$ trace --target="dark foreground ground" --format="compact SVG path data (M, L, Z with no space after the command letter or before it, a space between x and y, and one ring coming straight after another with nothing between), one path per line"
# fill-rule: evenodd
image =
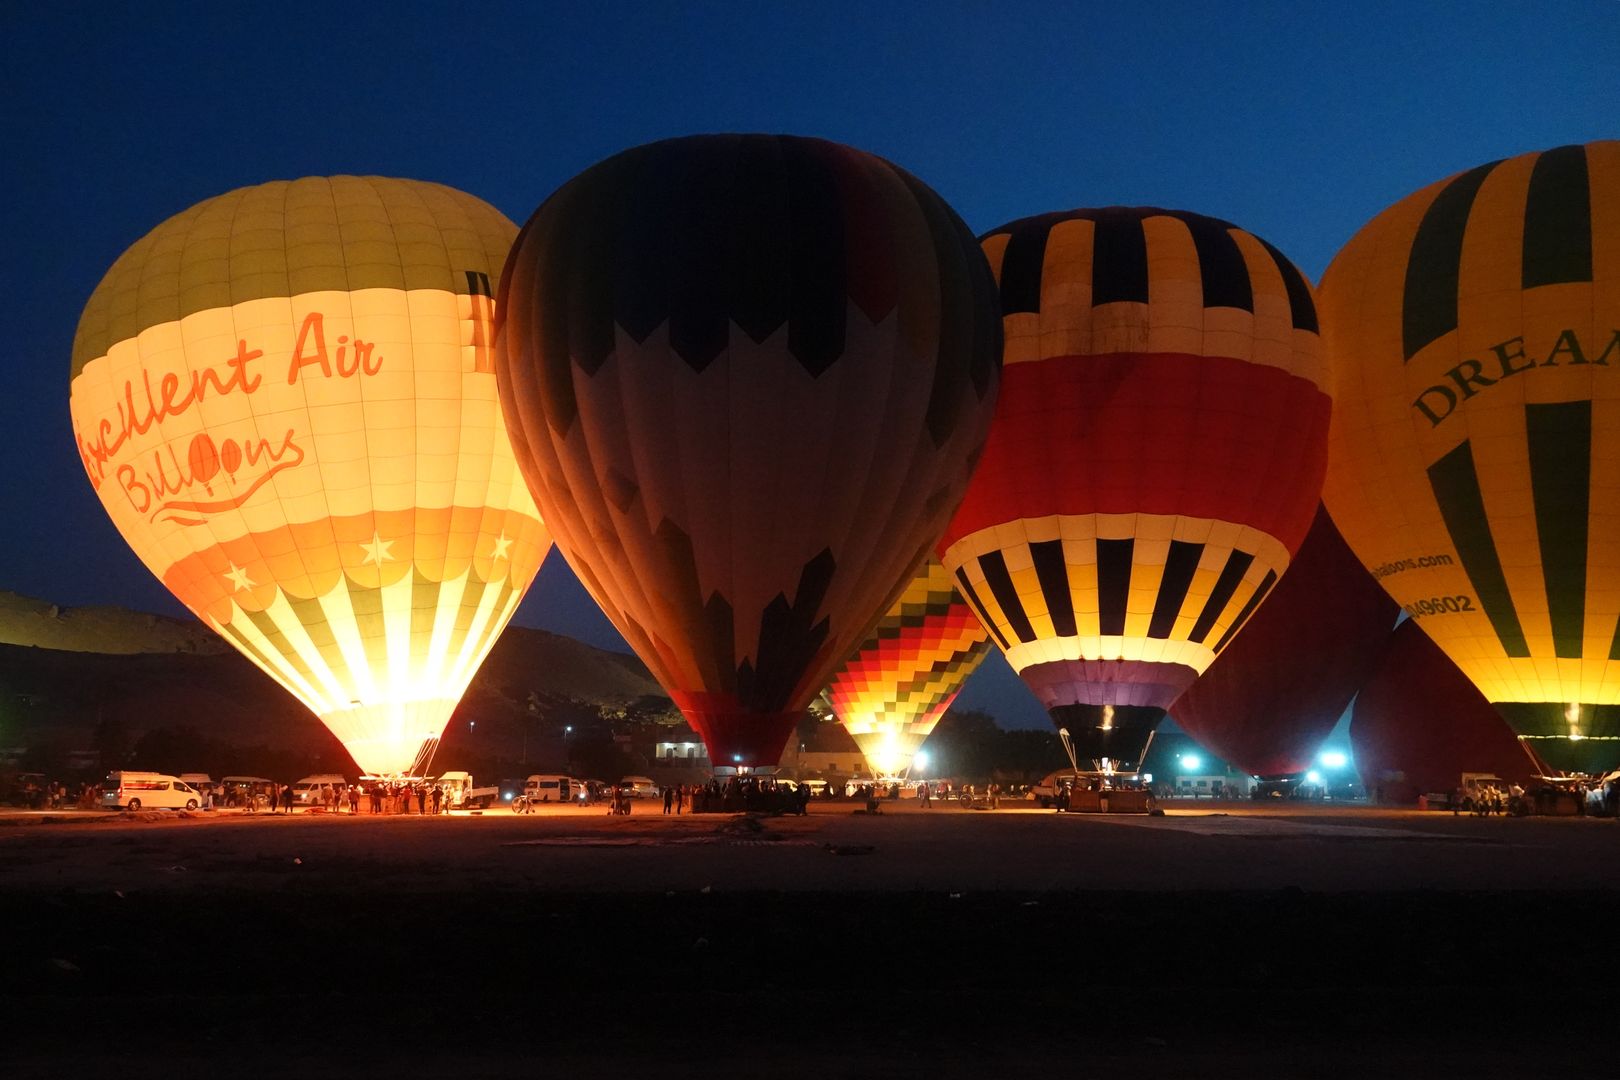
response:
M1620 828L1614 821L1461 819L1368 811L1262 812L1205 806L1159 819L1107 820L1033 813L893 810L876 819L831 806L803 820L615 818L588 812L478 818L104 821L0 828L0 1036L8 1076L253 1073L499 1076L1246 1076L1610 1075L1620 1000Z

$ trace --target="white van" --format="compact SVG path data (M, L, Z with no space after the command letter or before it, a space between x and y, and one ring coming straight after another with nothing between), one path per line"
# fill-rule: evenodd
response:
M662 789L656 781L646 776L632 775L622 777L618 785L627 796L634 799L654 799L660 797Z
M103 783L102 806L108 808L134 810L162 808L196 810L202 805L203 794L177 777L153 772L113 771L108 774Z
M582 786L581 782L565 775L534 774L529 776L524 783L523 795L532 803L569 803L580 797Z
M323 788L329 788L342 792L348 784L347 778L339 774L315 774L299 779L293 786L293 805L303 807L325 805Z

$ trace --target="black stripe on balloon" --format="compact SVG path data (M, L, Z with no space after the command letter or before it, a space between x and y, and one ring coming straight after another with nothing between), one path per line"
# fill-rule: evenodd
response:
M831 629L827 617L817 618L837 568L831 549L824 549L802 566L801 575L792 602L781 592L760 612L759 633L754 663L745 662L737 668L737 696L744 707L762 712L780 712L790 707L797 678L812 665Z
M1577 659L1583 656L1587 568L1592 436L1592 410L1590 400L1526 406L1527 439L1533 502L1556 657Z
M656 144L629 150L584 174L591 177L597 170L612 170L591 185L611 188L619 203L611 216L605 200L597 211L597 225L608 224L613 234L599 239L596 249L604 253L594 262L610 275L606 279L613 297L613 318L629 337L640 344L671 316L671 289L675 274L675 244L669 219L677 213L679 178L673 164L680 160L673 149ZM553 275L562 278L581 277L577 273ZM582 280L579 288L590 287Z
M1106 636L1117 636L1125 634L1134 547L1134 539L1098 539L1097 543L1097 566L1100 633Z
M955 574L960 590L982 625L1004 651L1011 646L999 630L995 621L991 618L987 609L981 600L963 568L959 567Z
M1584 146L1570 145L1546 151L1537 158L1530 177L1523 226L1522 287L1526 289L1542 285L1593 281L1591 197L1587 155Z
M776 139L784 161L788 215L791 289L789 293L788 348L807 372L817 377L842 356L845 346L847 299L844 212L838 184L821 143L809 140L782 136Z
M1149 281L1146 239L1139 211L1121 208L1111 208L1095 213L1094 224L1091 303L1095 305L1119 301L1147 302L1149 298Z
M788 214L785 186L782 181L783 161L775 139L744 139L737 148L731 218L727 229L729 287L732 297L732 317L742 331L758 344L777 331L788 317L792 275L788 237L779 226Z
M1620 619L1617 619L1615 631L1611 643L1611 647L1609 655L1609 660L1620 660Z
M1076 622L1061 539L1030 544L1034 567L1053 626L1054 634L1061 637L1071 637L1077 634Z
M1253 293L1247 264L1240 249L1225 223L1195 214L1175 215L1190 232L1199 260L1204 307L1227 307L1253 312Z
M1034 632L1013 584L1003 556L998 550L979 556L978 562L993 596L1004 614L1011 629L1022 643L1034 640Z
M1189 640L1202 644L1214 626L1220 615L1225 609L1254 559L1254 555L1234 549L1230 554L1212 590L1189 635Z
M1519 658L1531 656L1505 577L1484 505L1470 443L1465 440L1428 468L1428 476L1447 529L1481 605L1508 656Z
M1281 251L1263 239L1255 237L1270 255L1282 277L1290 306L1291 325L1296 329L1318 334L1319 324L1311 290L1302 273Z
M732 312L726 263L727 250L715 238L727 235L733 199L737 196L736 160L743 139L733 138L731 154L717 153L709 139L676 140L663 144L670 159L675 211L662 229L655 229L650 235L664 239L669 247L659 253L660 268L669 275L669 345L693 371L701 372L728 347ZM655 185L660 177L648 176L643 183Z
M467 294L474 296L492 297L491 285L488 275L482 272L468 270L463 272L467 281Z
M1172 540L1148 630L1149 638L1168 639L1171 634L1195 575L1204 550L1203 544Z
M1468 218L1480 186L1498 163L1493 161L1462 174L1441 190L1422 218L1412 244L1405 279L1402 314L1404 357L1408 361L1423 347L1456 329L1461 255Z
M1003 255L1000 278L1000 295L1003 315L1018 313L1036 312L1040 311L1041 285L1045 251L1052 223L1042 220L1037 223L1029 223L1009 233L1009 239Z
M1275 570L1268 570L1259 585L1243 606L1236 617L1214 646L1213 651L1218 654L1223 650L1232 638L1245 623L1275 585L1278 579L1278 575Z

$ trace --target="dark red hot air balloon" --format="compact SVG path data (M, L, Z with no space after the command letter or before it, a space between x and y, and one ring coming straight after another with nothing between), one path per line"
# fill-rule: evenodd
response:
M1356 699L1349 731L1356 765L1369 796L1385 803L1410 802L1426 792L1449 792L1458 787L1462 772L1490 773L1527 786L1532 776L1547 770L1534 759L1497 710L1414 620L1397 627L1375 669Z
M820 139L721 135L675 139L622 152L568 182L535 212L512 249L500 287L497 375L504 413L525 480L586 588L704 738L717 765L775 764L798 716L917 572L960 500L985 439L999 381L1001 334L993 278L973 236L941 197L901 169L869 154Z
M1398 608L1345 544L1324 509L1319 508L1306 539L1271 596L1197 682L1175 703L1170 712L1177 724L1205 748L1245 772L1263 776L1303 771L1369 674L1389 637Z

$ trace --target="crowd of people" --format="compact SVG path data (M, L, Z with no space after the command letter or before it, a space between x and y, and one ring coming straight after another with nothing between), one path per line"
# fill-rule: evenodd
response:
M446 785L423 780L378 780L351 784L324 784L310 789L307 798L300 802L292 784L253 785L235 788L227 784L206 792L208 807L242 808L249 812L292 813L295 808L332 813L387 815L416 814L448 814L452 808L453 798Z
M683 797L689 799L693 813L780 813L807 814L811 795L810 789L803 785L778 784L772 777L732 776L724 779L716 778L703 785L680 789ZM670 796L666 796L666 812Z

